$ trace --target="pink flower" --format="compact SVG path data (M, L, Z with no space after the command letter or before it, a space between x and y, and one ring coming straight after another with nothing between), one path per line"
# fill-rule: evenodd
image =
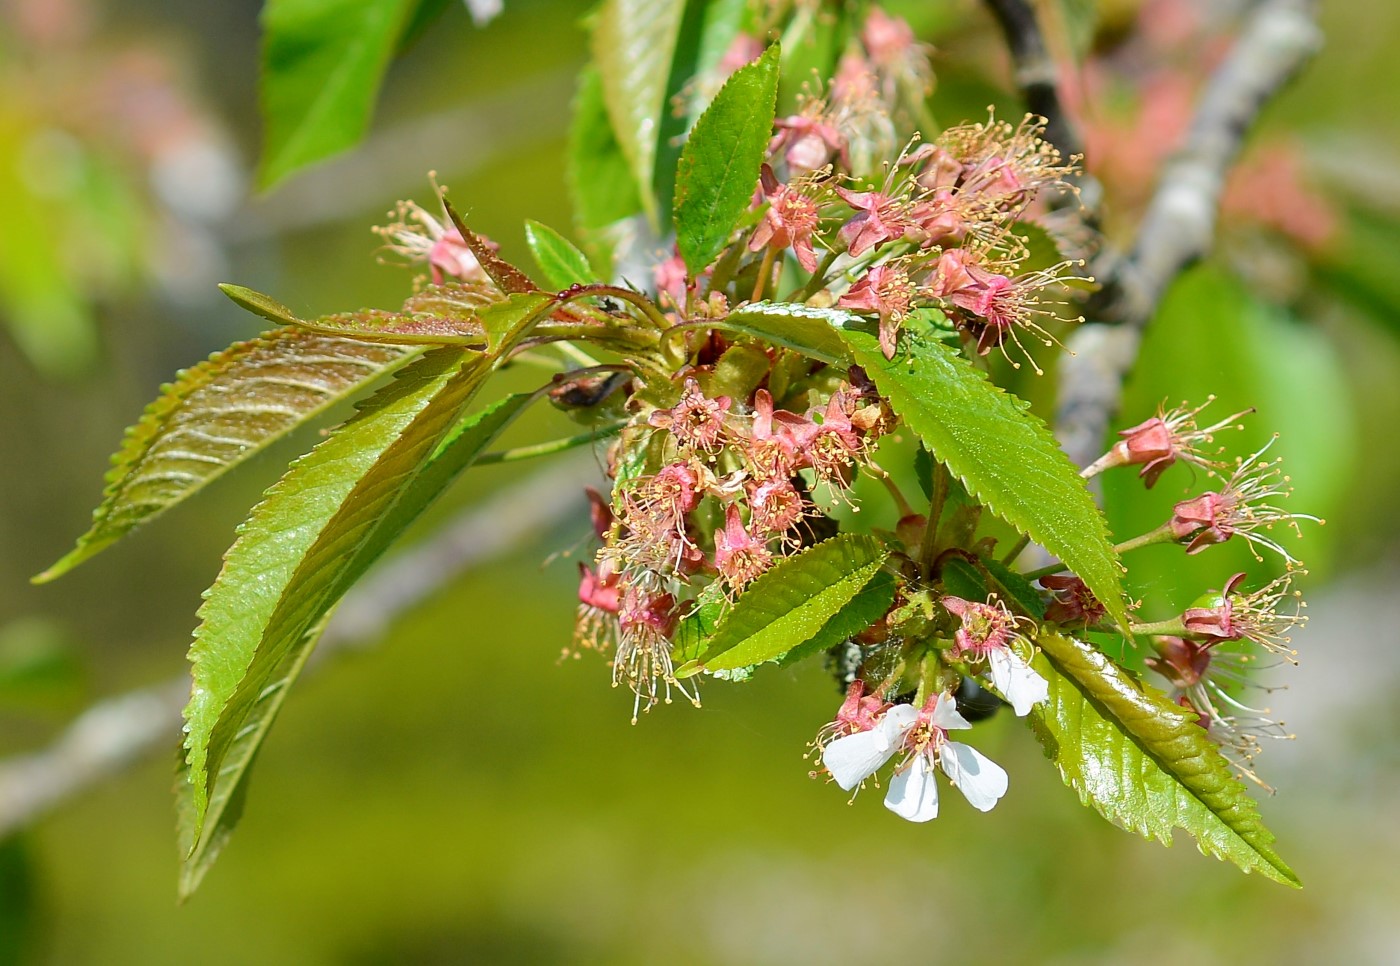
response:
M619 612L621 591L618 581L618 575L607 568L602 568L597 572L580 561L578 565L580 576L580 585L578 594L581 604L614 615Z
M917 45L914 32L907 22L900 18L890 16L878 7L871 7L861 30L861 41L872 61L879 66L887 68L898 66Z
M647 591L632 583L625 590L619 612L619 639L613 663L613 684L626 683L634 694L633 724L644 704L647 711L660 700L670 701L673 686L698 706L698 697L690 693L675 677L671 653L673 636L679 620L676 599L669 593Z
M849 685L846 696L833 721L823 726L811 745L821 752L833 739L876 729L881 716L890 708L890 704L873 694L866 694L864 681L858 677Z
M787 480L796 472L808 465L804 449L812 431L810 421L785 410L775 410L771 394L765 389L759 389L755 394L753 421L747 453L754 475L761 480L778 479Z
M876 191L854 192L837 186L835 192L857 212L840 229L839 236L847 245L849 254L854 258L883 243L903 238L915 226L899 201L885 194Z
M1291 495L1288 478L1281 475L1278 460L1266 461L1261 458L1273 440L1264 448L1239 464L1222 490L1177 503L1169 524L1178 541L1188 543L1187 554L1197 553L1212 545L1222 543L1237 534L1253 547L1261 546L1279 553L1289 567L1296 565L1297 561L1279 542L1266 532L1281 522L1290 526L1300 536L1297 520L1304 519L1323 522L1311 515L1290 513L1265 501Z
M722 445L726 432L722 415L731 407L731 399L723 396L713 399L706 398L693 378L686 378L680 401L670 410L656 410L649 416L649 424L655 427L669 429L680 444L709 453L717 452Z
M786 533L801 520L806 510L806 503L788 478L777 478L760 482L750 481L748 493L751 516L750 524L754 531L773 535Z
M791 175L815 172L829 163L834 157L841 156L844 162L845 138L825 115L825 106L821 101L813 99L804 104L801 113L776 120L775 127L779 130L769 143L768 152L771 158L782 154Z
M1185 404L1170 411L1159 408L1158 415L1118 433L1123 438L1106 453L1082 472L1086 478L1113 467L1129 465L1142 465L1140 474L1148 488L1152 487L1164 471L1178 460L1191 463L1212 472L1222 466L1215 458L1219 451L1204 453L1199 444L1213 442L1215 432L1228 428L1238 428L1236 421L1254 409L1243 410L1205 428L1198 427L1196 417L1216 398L1212 396L1199 407L1188 409Z
M1181 622L1185 635L1210 642L1248 640L1275 654L1294 661L1295 653L1290 646L1290 631L1306 623L1307 618L1300 613L1303 607L1299 593L1289 589L1294 571L1281 576L1258 590L1246 594L1237 592L1246 575L1242 572L1233 575L1222 590L1183 612ZM1288 611L1280 609L1284 604L1292 604Z
M1045 619L1050 622L1061 624L1081 624L1090 627L1100 622L1106 615L1106 609L1079 577L1072 575L1052 575L1039 578L1039 583L1054 594L1055 598L1046 610Z
M1012 707L1017 716L1025 716L1034 705L1048 700L1048 683L1013 647L1013 643L1028 648L1029 644L1017 629L1017 620L999 600L996 604L973 602L952 595L942 598L943 607L961 620L954 638L956 653L973 663L986 662L993 686Z
M653 266L653 282L659 298L666 297L675 308L684 304L687 288L688 275L684 261L679 254L675 254Z
M885 263L872 268L855 283L838 301L838 306L874 313L879 316L879 339L881 348L886 358L894 358L895 342L900 323L910 309L915 289L906 271L894 263Z
M442 284L447 276L463 281L488 282L488 277L456 228L448 226L415 203L410 201L399 203L396 210L398 220L388 225L374 228L375 233L385 239L385 248L412 263L428 263L434 284ZM497 247L494 242L486 242L493 250Z
M1054 313L1042 307L1040 291L1061 281L1059 272L1071 264L1064 262L1048 270L1026 273L1012 278L991 270L982 261L983 256L967 249L947 249L941 254L929 285L929 295L945 299L962 312L955 314L959 323L977 338L978 352L985 354L1009 340L1025 353L1017 330L1027 330L1047 345L1054 344L1037 319L1054 317Z
M818 212L816 203L791 186L780 184L773 174L771 167L765 164L762 169L761 182L768 206L748 246L750 251L758 251L766 246L778 251L791 247L800 265L808 272L815 272L818 262L812 243L812 234L818 223Z
M815 429L805 447L808 461L821 479L830 479L837 476L864 453L865 441L852 423L852 415L855 411L856 400L847 390L838 390L829 398L821 423L811 421Z
M737 505L731 504L727 507L725 527L715 532L714 539L715 548L714 557L715 565L721 576L732 590L737 592L767 569L772 564L772 554L767 547L765 539L753 537L744 526Z

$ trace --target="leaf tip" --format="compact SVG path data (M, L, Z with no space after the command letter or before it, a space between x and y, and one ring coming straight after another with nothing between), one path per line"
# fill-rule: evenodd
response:
M291 309L271 297L246 287L232 283L219 283L218 288L232 301L249 312L280 325L298 325L301 321Z

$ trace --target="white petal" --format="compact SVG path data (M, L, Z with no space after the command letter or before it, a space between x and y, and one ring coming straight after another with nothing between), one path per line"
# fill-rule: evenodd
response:
M939 750L940 766L953 785L958 788L973 807L981 811L989 811L1006 792L1008 787L1008 777L1003 769L970 746L957 742L944 742Z
M823 764L840 787L845 790L853 789L880 768L892 755L897 743L891 740L881 727L876 729L845 736L833 741L825 747L822 758Z
M902 738L913 725L918 717L918 710L909 704L898 704L888 710L877 726L888 734L892 742Z
M1008 648L997 648L988 653L989 672L993 685L1012 706L1016 716L1025 716L1035 704L1048 700L1048 682L1022 659Z
M969 729L973 726L957 711L956 701L951 694L944 693L939 695L930 719L934 726L947 730Z
M901 817L913 822L928 822L938 815L938 794L936 782L927 755L921 753L914 756L908 767L892 777L884 802L887 808Z

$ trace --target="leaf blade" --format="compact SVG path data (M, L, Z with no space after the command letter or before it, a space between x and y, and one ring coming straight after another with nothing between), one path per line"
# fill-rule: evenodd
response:
M735 71L697 121L686 142L679 163L673 216L677 234L677 245L690 275L695 278L715 259L750 204L771 133L776 105L779 71L779 50L773 45L759 59Z
M418 355L421 350L401 345L372 344L285 327L235 345L180 373L127 431L106 476L103 496L90 526L69 553L33 579L38 584L56 579L296 429Z
M603 281L591 267L586 255L569 241L553 229L539 222L527 219L525 223L526 240L546 282L553 289L562 290L576 284L589 284Z
M657 201L653 187L658 143L672 60L676 49L685 5L684 0L604 0L597 14L591 37L592 56L599 70L603 99L615 136L637 186L642 207L654 226L657 219Z
M268 679L359 574L354 563L444 439L463 408L512 345L552 303L544 295L524 295L501 304L493 321L482 317L494 348L484 355L447 347L428 354L360 408L353 418L295 464L268 492L246 521L200 611L201 622L190 650L194 682L186 714L186 747L196 835L200 834L219 766Z
M990 382L952 347L936 342L909 337L894 360L886 360L873 334L845 328L840 332L879 390L938 460L944 463L980 503L1046 548L1082 579L1121 627L1127 625L1120 566L1102 515L1070 462L1041 421L1028 412L1022 402Z
M182 860L179 888L182 901L192 895L219 855L240 818L249 777L260 746L277 715L286 696L310 656L329 619L329 612L281 662L251 707L222 761L221 775L209 798L202 835L196 836L196 811L184 761L176 784L178 827ZM531 394L514 394L495 403L454 426L406 492L356 556L347 582L353 583L418 516L464 471L471 466L535 396Z
M261 187L267 189L302 167L355 145L368 129L377 92L415 5L414 0L268 0L263 12L261 104L265 128L265 141L258 179Z
M841 534L795 555L785 557L749 585L717 627L709 647L698 661L704 671L728 670L756 665L778 657L812 639L869 583L883 564L888 552L872 537L856 534Z
M1064 779L1085 803L1116 824L1171 845L1173 828L1182 828L1194 837L1201 851L1296 888L1302 883L1272 848L1273 837L1260 820L1255 803L1193 714L1139 685L1094 646L1048 632L1036 639L1041 650L1032 665L1050 683L1050 700L1032 710L1029 721Z

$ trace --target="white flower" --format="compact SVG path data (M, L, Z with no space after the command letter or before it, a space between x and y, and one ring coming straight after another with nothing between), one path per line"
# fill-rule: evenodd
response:
M908 752L892 779L884 802L887 808L909 821L926 822L938 816L938 794L933 771L940 767L950 782L962 792L972 806L982 811L990 810L1008 789L1008 779L1004 770L968 745L947 740L947 732L972 727L958 712L952 695L945 693L930 697L921 712L908 704L894 706L869 730L835 739L823 751L823 763L833 778L845 791L859 787L903 747Z

